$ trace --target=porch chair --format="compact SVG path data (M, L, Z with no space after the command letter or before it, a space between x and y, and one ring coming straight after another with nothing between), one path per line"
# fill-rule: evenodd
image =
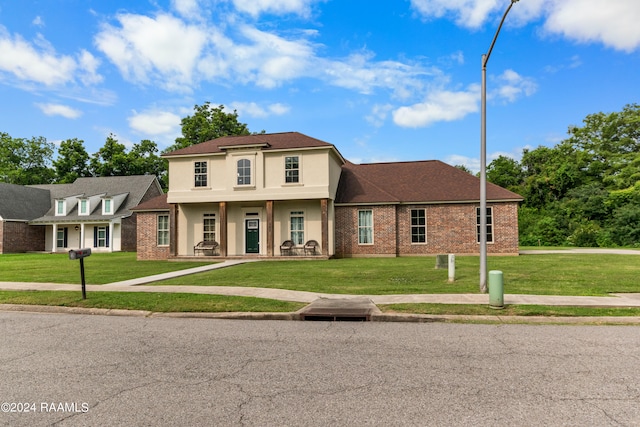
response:
M305 255L316 255L316 250L319 246L319 243L315 240L310 240L305 243L304 248Z
M281 255L292 255L293 253L294 244L292 240L285 240L280 247L280 251Z
M217 255L216 251L219 245L217 241L200 241L194 248L194 255L197 255L199 251L204 255Z

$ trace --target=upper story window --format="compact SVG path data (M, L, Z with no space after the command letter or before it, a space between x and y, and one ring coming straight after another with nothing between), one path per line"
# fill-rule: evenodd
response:
M251 185L251 161L247 159L240 159L237 163L237 185Z
M56 216L62 216L66 215L66 205L65 200L57 200L56 203Z
M207 187L208 184L207 179L208 175L207 170L207 161L198 161L194 163L194 187Z
M492 207L486 207L486 224L487 242L492 244L493 240L493 223L492 219L493 215ZM476 209L476 220L477 242L480 243L480 236L481 226L480 211L481 213L479 206Z
M103 215L107 215L112 214L113 206L112 199L106 198L107 199L103 199Z
M426 213L425 209L411 209L411 243L426 243Z
M373 219L372 210L358 210L358 244L373 244Z
M89 201L86 199L80 199L79 204L79 215L88 215L89 211Z
M300 167L299 156L286 156L285 159L285 183L299 183L300 177Z

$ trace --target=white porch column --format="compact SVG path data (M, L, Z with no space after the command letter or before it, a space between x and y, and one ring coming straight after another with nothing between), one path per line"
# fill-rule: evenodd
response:
M80 225L80 235L79 248L85 248L85 225L86 224L82 223Z
M114 236L113 234L114 230L114 226L113 222L109 222L109 252L113 252L113 246Z
M51 252L54 253L56 252L57 248L57 224L54 223L52 226L53 234L52 241L52 245Z

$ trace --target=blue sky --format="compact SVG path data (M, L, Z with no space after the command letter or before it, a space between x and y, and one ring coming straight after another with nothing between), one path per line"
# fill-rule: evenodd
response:
M481 55L486 52L509 0L108 0L0 0L0 131L15 137L43 136L55 143L71 138L82 139L89 154L98 150L111 132L127 147L144 139L154 140L162 150L180 136L180 119L192 113L194 105L208 102L236 111L252 131L280 132L297 131L334 144L346 158L357 163L434 159L479 170L480 89ZM566 137L568 126L579 125L588 113L619 111L627 104L640 102L640 2L636 0L521 0L512 7L488 64L488 100L487 143L488 161L501 154L519 159L523 149L555 144Z

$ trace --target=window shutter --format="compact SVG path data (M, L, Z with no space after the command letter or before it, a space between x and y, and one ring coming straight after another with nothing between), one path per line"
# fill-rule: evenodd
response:
M93 247L96 248L98 244L98 229L99 228L95 227L93 229Z
M63 237L63 244L66 249L68 246L68 228L66 227L64 228Z
M110 240L109 235L110 227L107 226L105 230L105 239L106 237L105 247L109 248L109 242Z

